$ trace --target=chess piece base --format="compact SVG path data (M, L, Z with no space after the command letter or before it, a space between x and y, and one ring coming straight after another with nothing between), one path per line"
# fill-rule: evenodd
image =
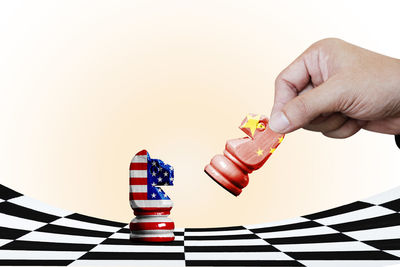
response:
M158 233L153 235L147 234L143 235L139 233L132 233L131 231L130 236L130 240L133 242L171 242L175 240L175 237L173 233L166 233L162 234Z
M243 188L248 184L248 174L238 167L239 166L227 157L222 155L217 155L211 160L210 164L206 165L204 170L206 174L208 174L211 178L228 191L237 197L241 193Z
M233 185L219 173L210 165L207 165L204 171L208 176L223 188L232 194L236 196L237 196L243 191Z
M168 219L169 212L164 215L152 215L136 216L131 222L129 226L130 232L130 241L147 242L169 242L174 241L175 237L173 231L175 227L174 223L169 217Z

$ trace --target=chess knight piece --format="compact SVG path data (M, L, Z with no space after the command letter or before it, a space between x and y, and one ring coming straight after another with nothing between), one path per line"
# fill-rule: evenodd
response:
M227 141L223 155L217 155L212 158L210 164L206 165L204 170L210 177L227 190L234 195L237 196L241 193L243 188L247 185L249 181L248 174L255 170L259 169L267 160L283 140L284 135L272 131L268 126L268 121L267 116L248 114L239 128L249 136L247 137L229 140Z
M130 192L129 197L130 201L130 205L133 210L136 217L131 222L129 226L131 232L130 239L134 241L151 242L166 242L174 240L174 222L168 216L173 205L173 203L166 193L157 186L172 186L174 178L174 170L171 166L158 159L151 159L149 154L146 150L142 150L135 155L132 160L130 166Z

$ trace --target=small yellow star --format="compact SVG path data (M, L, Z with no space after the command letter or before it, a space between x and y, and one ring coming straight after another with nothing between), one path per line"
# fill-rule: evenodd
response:
M269 152L271 155L276 149L275 148L271 148Z
M251 132L252 136L254 136L254 133L256 129L260 119L260 115L255 116L247 115L247 119L246 123L241 126L241 128L249 128Z
M263 154L263 150L262 149L258 149L258 151L256 152L258 156L262 156Z
M279 139L279 143L281 143L282 142L284 137L282 135Z

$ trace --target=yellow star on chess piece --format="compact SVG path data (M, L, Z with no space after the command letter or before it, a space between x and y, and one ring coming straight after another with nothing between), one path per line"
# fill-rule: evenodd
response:
M284 137L282 136L278 139L279 141L280 144L282 142Z
M251 132L252 136L254 136L254 133L257 127L258 123L260 119L260 115L253 116L249 115L247 115L247 119L246 123L241 126L241 128L249 128Z
M271 155L276 149L275 148L271 148L269 152Z
M256 152L258 156L262 156L263 154L263 150L262 149L258 149L258 151Z

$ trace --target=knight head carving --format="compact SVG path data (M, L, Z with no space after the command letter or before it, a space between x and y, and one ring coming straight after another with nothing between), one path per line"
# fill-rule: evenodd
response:
M250 138L255 139L266 130L268 123L268 118L262 115L248 114L242 122L239 128L249 136Z

